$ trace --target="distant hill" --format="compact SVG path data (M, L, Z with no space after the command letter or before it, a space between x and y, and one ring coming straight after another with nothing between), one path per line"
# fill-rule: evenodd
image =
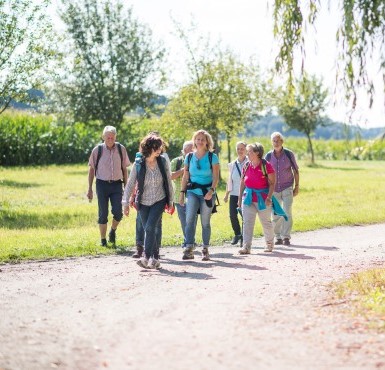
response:
M347 127L343 123L337 122L327 119L327 126L318 126L313 137L319 139L346 139L347 134L350 139L359 136L364 139L373 139L384 133L385 128L364 128L356 126L351 126ZM303 133L291 129L287 126L282 117L275 115L266 115L255 120L246 126L246 137L256 137L260 136L264 137L268 137L275 131L280 131L284 136L305 137Z
M36 109L35 103L39 101L44 99L45 97L44 93L40 90L35 89L31 89L28 91L29 99L30 100L27 104L27 102L19 102L12 100L11 101L9 107L20 110L32 109Z

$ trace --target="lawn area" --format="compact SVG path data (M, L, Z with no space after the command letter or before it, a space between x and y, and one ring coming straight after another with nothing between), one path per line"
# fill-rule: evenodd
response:
M118 230L117 249L99 247L99 236L97 224L97 201L89 203L86 197L87 183L87 164L55 166L0 168L0 262L15 262L25 259L33 259L101 254L122 253L132 248L135 240L135 210L130 214L129 218L124 218ZM294 231L304 231L337 226L385 222L385 208L382 203L385 198L385 179L384 162L376 161L319 161L317 167L308 167L300 161L300 193L294 203ZM228 214L228 205L222 201L217 214L212 216L212 244L217 245L233 237ZM172 216L164 213L163 222L163 245L179 245L182 241L179 221L176 213ZM227 164L222 160L222 177L227 178ZM261 235L261 226L256 222L255 235ZM219 191L219 196L222 200L224 193L224 184Z

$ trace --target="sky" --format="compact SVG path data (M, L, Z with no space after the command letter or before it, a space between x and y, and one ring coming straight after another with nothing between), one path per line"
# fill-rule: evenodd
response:
M211 40L221 40L221 44L235 52L242 60L246 61L251 57L255 57L262 71L273 67L277 48L272 32L273 26L272 19L272 0L125 0L125 4L132 7L134 16L152 30L154 39L162 41L168 52L168 58L169 74L176 84L182 84L185 79L185 71L179 67L186 61L185 50L182 43L175 35L175 29L172 18L176 20L185 27L189 26L192 20L198 25L197 33L204 36L209 35ZM324 84L332 93L326 114L331 118L338 121L349 123L350 108L343 100L341 91L336 95L332 94L335 90L336 62L337 56L335 36L340 16L335 2L331 2L324 0L323 4L332 3L330 11L326 8L322 9L315 30L311 25L306 40L306 50L305 69L310 73L323 78ZM372 109L368 109L368 100L364 93L360 94L356 111L351 117L352 123L365 128L374 127L385 127L385 109L382 76L376 72L380 63L373 63L369 68L371 74L376 82L375 87L377 92ZM51 12L54 12L56 0L52 1ZM301 66L299 58L297 67Z

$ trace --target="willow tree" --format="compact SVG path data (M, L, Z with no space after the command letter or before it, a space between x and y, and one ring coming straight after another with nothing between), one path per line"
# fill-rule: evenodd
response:
M367 67L368 62L378 52L379 56L377 61L378 69L385 77L385 0L335 0L342 12L342 16L336 37L336 45L339 51L338 64L336 80L342 82L347 100L351 100L353 109L356 105L358 88L364 87L368 93L371 107L373 102L374 92L374 84ZM293 87L294 52L299 48L304 52L305 48L304 33L307 23L316 24L318 15L322 6L328 6L328 0L274 0L274 33L279 43L279 53L276 59L276 70L288 73L289 86Z

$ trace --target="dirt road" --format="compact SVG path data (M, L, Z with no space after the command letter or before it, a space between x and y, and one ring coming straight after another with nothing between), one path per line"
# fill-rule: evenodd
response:
M292 239L293 246L276 248L272 254L263 253L262 240L256 239L250 256L237 255L237 248L228 245L211 248L211 261L202 263L197 252L194 261L181 261L181 248L163 248L162 269L158 271L140 269L132 258L127 256L70 259L61 261L39 262L0 266L0 369L177 369L385 369L385 335L367 331L345 311L346 303L332 301L329 283L347 277L352 273L366 268L384 266L385 256L385 224L368 226L346 227L295 234Z

